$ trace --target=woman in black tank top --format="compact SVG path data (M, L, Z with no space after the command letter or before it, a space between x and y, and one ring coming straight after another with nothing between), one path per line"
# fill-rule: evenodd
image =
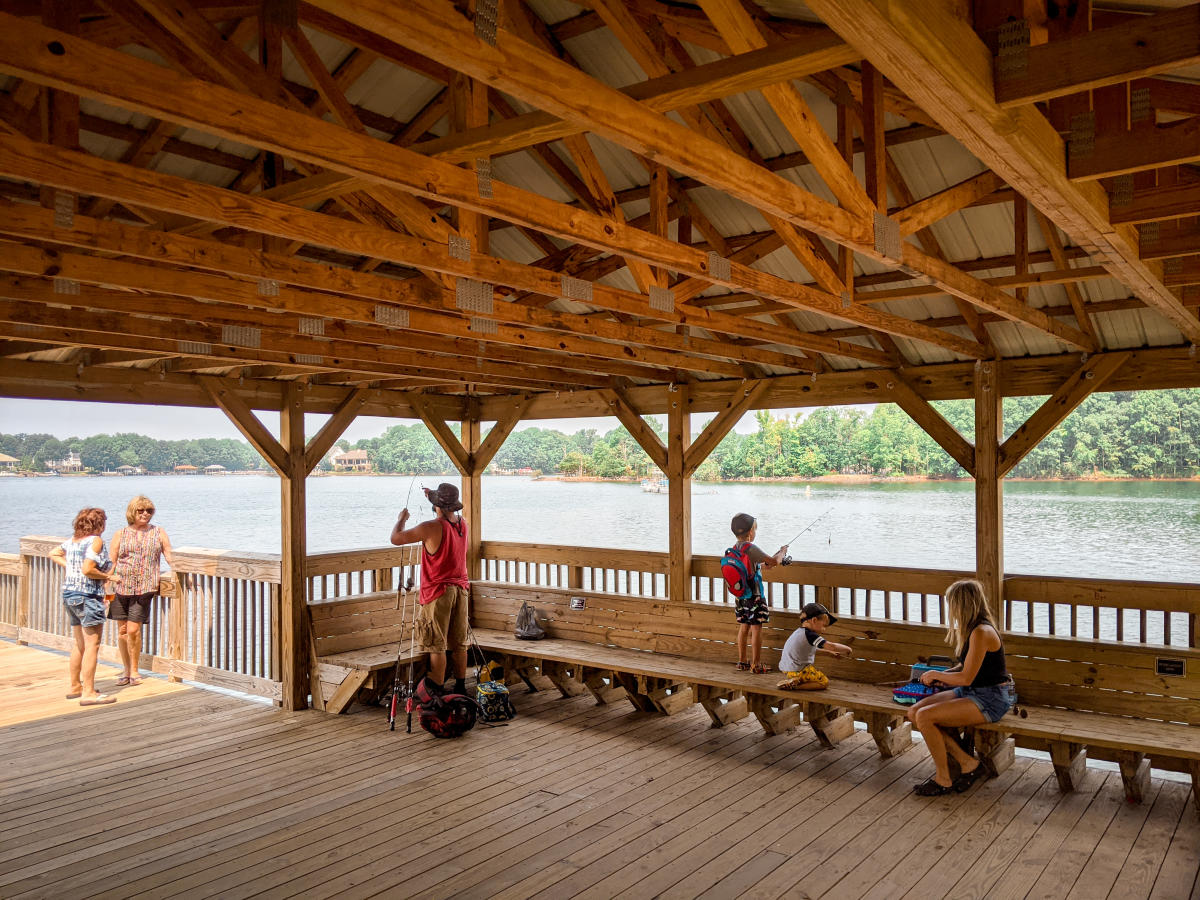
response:
M983 773L980 761L961 747L955 739L948 741L945 729L950 729L956 739L959 728L1000 720L1016 702L1015 688L1007 671L1001 635L988 608L983 586L976 580L962 580L951 585L946 592L947 618L947 642L954 646L960 663L949 670L925 672L920 678L925 685L941 684L945 689L922 700L909 709L907 717L922 734L935 765L935 774L913 787L923 797L967 790ZM952 755L962 772L956 779L950 779L948 759Z

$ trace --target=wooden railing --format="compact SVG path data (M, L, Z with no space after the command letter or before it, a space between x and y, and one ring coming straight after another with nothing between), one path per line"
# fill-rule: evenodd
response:
M280 556L180 547L174 553L177 571L165 579L143 641L145 666L174 678L213 684L274 699L280 699ZM1004 627L1012 633L1110 641L1153 647L1200 648L1200 585L1011 575L1005 581ZM945 622L944 589L969 572L800 562L767 572L768 601L773 609L796 611L806 602L818 600L840 616L940 626ZM484 541L481 556L483 578L496 582L621 594L660 602L667 597L667 557L666 553ZM62 539L30 536L21 540L20 554L0 554L0 636L65 649L72 640L61 602L62 569L49 561L49 553ZM306 565L308 600L318 601L395 588L416 577L414 556L398 547L309 555ZM691 567L691 597L697 603L733 607L715 556L696 556ZM119 662L115 628L105 629L101 658Z

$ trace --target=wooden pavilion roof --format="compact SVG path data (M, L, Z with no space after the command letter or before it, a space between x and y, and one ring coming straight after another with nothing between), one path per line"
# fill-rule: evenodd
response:
M0 393L194 403L201 374L234 378L248 402L278 407L277 385L303 380L316 407L335 407L347 388L371 387L376 408L403 412L410 403L530 402L545 416L561 411L563 394L602 412L608 397L684 383L715 399L728 381L774 379L789 400L856 403L903 379L927 397L970 395L966 372L976 359L1014 360L1012 392L1052 392L1085 354L1136 350L1114 386L1200 385L1200 223L1200 5L1144 2L1125 13L1089 3L991 2L848 0L664 3L657 0L312 0L0 0Z

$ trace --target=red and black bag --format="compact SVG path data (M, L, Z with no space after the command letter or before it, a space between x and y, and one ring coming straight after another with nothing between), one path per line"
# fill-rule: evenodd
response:
M415 691L413 699L416 707L420 726L437 738L453 738L461 736L473 728L477 720L478 704L472 699L463 694L444 693L429 678L422 678Z

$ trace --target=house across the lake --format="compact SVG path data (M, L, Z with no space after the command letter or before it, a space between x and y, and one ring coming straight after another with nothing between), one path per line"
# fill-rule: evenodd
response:
M366 450L359 449L347 451L333 456L332 461L335 471L369 472L371 467Z
M6 454L0 453L0 471L15 471L19 463L18 459Z
M46 461L46 468L59 473L74 472L82 472L83 468L83 464L80 455L74 451L70 451L67 456L60 460Z

